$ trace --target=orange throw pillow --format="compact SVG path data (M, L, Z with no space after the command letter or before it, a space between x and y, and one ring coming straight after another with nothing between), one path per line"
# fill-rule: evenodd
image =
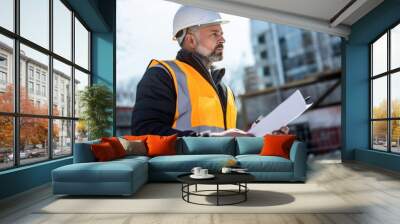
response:
M120 142L117 137L103 137L101 140L101 142L106 142L110 143L114 151L117 158L125 157L126 155L126 151L123 146Z
M96 159L96 160L101 162L104 161L109 161L117 158L117 157L113 148L111 144L107 142L103 142L103 143L96 144L92 144L91 147L91 149Z
M260 155L265 156L278 156L283 157L287 159L290 159L290 149L292 145L296 138L296 136L294 135L265 135L264 138L264 142L263 147L260 153Z
M126 135L122 137L125 139L131 141L139 140L145 142L146 142L146 140L148 136L148 135L132 136L131 136Z
M156 156L167 155L175 155L176 153L176 144L177 136L176 134L174 135L168 136L148 135L146 142L147 142L148 152L148 156L152 157Z

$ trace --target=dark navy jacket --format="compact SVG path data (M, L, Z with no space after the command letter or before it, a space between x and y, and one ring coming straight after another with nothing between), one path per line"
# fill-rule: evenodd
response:
M178 136L200 136L200 134L190 130L178 130L172 128L176 107L176 94L173 79L163 68L154 67L147 70L138 84L136 96L136 102L132 114L132 135L139 135L151 134L158 135L169 135L178 134ZM212 70L210 75L210 73L202 62L201 58L202 56L196 53L192 53L182 49L177 54L176 59L190 65L198 71L217 91L221 101L224 114L226 109L226 86L220 82L225 73L225 69Z

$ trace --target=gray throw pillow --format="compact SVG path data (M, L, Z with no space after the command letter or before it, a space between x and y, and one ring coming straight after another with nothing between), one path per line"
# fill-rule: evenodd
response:
M123 138L119 138L119 140L125 150L128 156L129 155L135 155L146 156L147 154L147 150L144 142L140 140L127 140Z

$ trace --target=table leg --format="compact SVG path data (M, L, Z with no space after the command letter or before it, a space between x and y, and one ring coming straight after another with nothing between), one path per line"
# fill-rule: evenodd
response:
M219 206L219 184L217 184L217 206Z
M195 192L199 191L197 189L197 184L195 184Z
M190 184L188 184L187 187L187 192L188 190L187 197L187 201L189 202L190 188Z
M245 201L247 201L247 191L248 193L247 185L247 181L245 184Z

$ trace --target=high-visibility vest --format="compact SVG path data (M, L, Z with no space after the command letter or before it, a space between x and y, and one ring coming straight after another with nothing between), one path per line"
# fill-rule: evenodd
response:
M172 77L174 84L177 98L176 103L176 109L174 119L173 128L180 130L192 130L198 132L206 131L217 132L236 127L237 108L236 107L232 90L227 85L226 108L226 113L224 115L221 101L216 89L198 72L193 67L188 64L178 60L164 61L152 60L148 67L148 69L152 67L159 67L165 70Z

